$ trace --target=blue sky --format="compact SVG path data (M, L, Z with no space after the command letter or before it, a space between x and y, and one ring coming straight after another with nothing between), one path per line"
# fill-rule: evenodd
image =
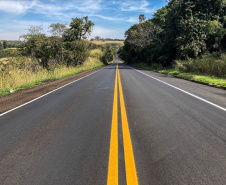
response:
M0 0L0 40L18 40L19 36L26 33L26 29L31 25L42 25L46 33L49 35L48 28L51 23L63 23L70 24L71 18L89 16L89 19L95 23L92 34L89 38L100 36L103 38L115 38L124 39L124 33L130 26L139 22L139 15L144 13L147 18L151 18L154 12L158 9L167 4L165 0L135 0L137 1L129 0L93 0L89 1L69 0L48 0L50 1L42 0Z

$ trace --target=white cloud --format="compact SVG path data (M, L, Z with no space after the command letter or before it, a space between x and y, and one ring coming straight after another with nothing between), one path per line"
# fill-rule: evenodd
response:
M124 18L112 17L100 15L88 15L91 17L97 17L105 20L114 21L120 21L125 22L134 23L138 22L138 19L134 17Z
M137 17L131 17L125 21L128 21L126 22L134 23L138 23L138 21L139 21Z
M20 36L27 33L26 29L30 26L28 25L42 25L46 34L50 34L47 31L50 24L51 23L44 23L32 21L20 21L15 24L15 22L14 22L6 24L8 30L0 29L0 40L18 40ZM103 38L115 38L124 39L124 33L125 31L121 29L109 29L101 27L95 26L90 37L88 38L93 38L96 36L100 36ZM16 30L14 31L9 31L11 30Z
M155 12L155 9L153 8L149 8L150 4L148 1L144 0L140 1L127 1L119 4L121 4L121 10L124 11L139 12L147 13L151 13Z
M1 33L0 38L0 40L19 40L19 35L22 35L21 32L2 32L4 33L0 32Z
M101 1L79 1L79 3L75 1L60 1L60 3L56 2L55 4L49 3L44 2L46 1L39 1L33 8L31 11L34 13L46 15L58 16L59 15L64 17L68 17L68 14L75 13L96 13L96 12L101 10L102 9L101 4L100 6Z
M0 1L0 11L7 12L7 13L22 14L26 12L27 10L31 8L36 4L37 0L32 0L32 2L30 1L25 0L23 1L8 1L2 0L4 1Z
M27 29L29 28L29 25L33 25L42 26L44 30L44 33L49 34L48 30L50 23L46 22L32 21L20 21L16 21L5 22L4 25L5 26L0 29L0 40L18 40L20 36L27 33ZM0 23L1 24L2 24L1 20Z
M96 36L101 36L103 38L114 38L123 39L124 37L124 31L123 31L120 29L109 29L101 27L99 27L95 26L91 35L90 38L94 38Z
M103 1L82 1L84 2L79 1L79 3L75 1L65 1L64 5L60 4L50 4L39 1L30 11L37 14L41 14L48 18L49 19L61 21L70 21L72 17L82 17L86 15L90 17L97 17L105 20L114 21L121 21L133 23L138 22L133 18L120 18L113 16L106 16L98 14L104 7L103 3L102 5L101 2Z
M54 22L69 23L72 17L80 17L87 16L91 17L94 21L99 19L103 22L96 26L94 28L92 35L93 36L99 35L104 38L108 37L113 38L124 38L124 31L126 30L120 31L123 30L119 28L113 30L108 28L117 23L122 26L127 25L129 26L134 23L138 23L138 17L133 17L137 12L145 13L153 11L153 9L150 9L150 5L147 0L135 1L103 1L105 0L99 1L91 0L85 1L71 1L67 0L63 1L55 0L47 0L49 1L41 0L7 0L0 0L0 12L8 12L7 16L1 18L0 21L0 39L18 39L20 35L25 34L27 29L29 25L43 25L45 30L47 30L49 25ZM26 13L39 15L40 21L34 21L27 21L23 20L23 15ZM128 15L126 11L136 12ZM104 22L108 25L103 25ZM44 20L46 22L43 22L40 20Z

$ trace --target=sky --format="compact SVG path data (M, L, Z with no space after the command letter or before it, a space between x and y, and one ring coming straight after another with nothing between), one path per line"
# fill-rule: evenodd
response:
M61 23L69 25L71 21L71 18L88 16L91 21L95 24L91 35L89 39L99 35L101 38L124 39L124 33L134 24L139 23L139 15L144 14L148 18L152 18L153 13L158 9L167 4L166 0L95 0L55 0L0 0L0 40L18 40L20 35L27 33L27 28L31 25L43 26L45 34L49 35L49 25L52 23Z

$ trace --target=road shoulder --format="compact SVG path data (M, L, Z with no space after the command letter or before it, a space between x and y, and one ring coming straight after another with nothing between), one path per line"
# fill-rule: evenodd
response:
M51 80L46 82L42 85L40 85L27 89L20 90L15 92L15 93L1 97L0 98L0 113L3 113L14 108L32 100L45 94L54 90L67 84L77 80L95 72L105 67L103 66L99 67L97 67L87 71L84 71L75 75L67 77L62 79L56 80Z
M190 93L200 97L206 100L223 107L225 108L226 106L226 92L225 90L209 86L182 79L156 72L147 70L139 67L129 66L131 67L146 74L165 82L170 84Z

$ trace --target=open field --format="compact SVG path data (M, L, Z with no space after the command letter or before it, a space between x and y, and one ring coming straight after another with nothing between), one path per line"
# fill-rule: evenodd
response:
M98 41L96 40L91 42L98 45L111 44L119 44L123 46L124 45L124 41L100 41L102 40Z

